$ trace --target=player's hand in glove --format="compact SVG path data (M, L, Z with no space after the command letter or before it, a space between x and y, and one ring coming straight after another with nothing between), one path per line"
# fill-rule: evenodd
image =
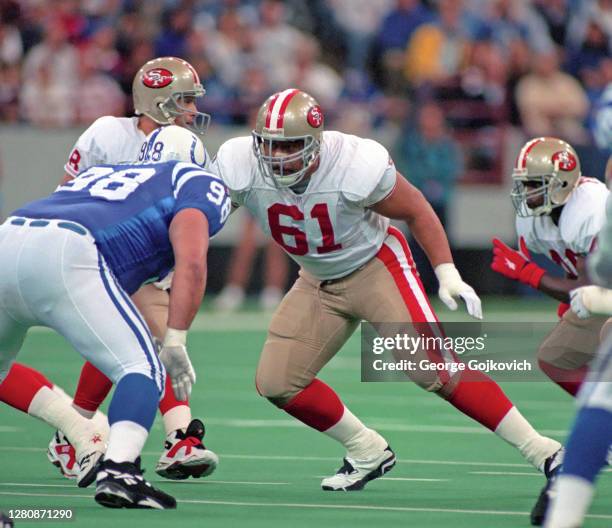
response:
M491 264L491 269L513 280L517 280L536 289L538 288L542 277L546 272L534 263L530 261L531 257L524 241L524 239L520 238L520 251L512 249L495 237L493 240L493 260Z
M483 319L481 301L474 289L462 280L460 275L453 263L445 263L437 266L434 270L439 282L439 288L438 295L441 301L451 310L455 311L458 307L454 297L460 297L465 303L469 315L478 319Z
M171 381L174 393L178 400L184 401L188 399L191 393L192 387L196 380L196 375L185 347L187 331L168 328L160 352L159 357L164 366Z
M572 311L581 319L586 319L594 315L612 315L612 290L593 285L573 289L570 293Z

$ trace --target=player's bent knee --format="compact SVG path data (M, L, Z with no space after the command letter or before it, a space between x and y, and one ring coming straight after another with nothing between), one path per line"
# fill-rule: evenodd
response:
M293 387L284 380L278 379L269 379L266 377L257 375L256 380L256 388L259 395L267 399L276 406L282 408L301 391L304 387Z

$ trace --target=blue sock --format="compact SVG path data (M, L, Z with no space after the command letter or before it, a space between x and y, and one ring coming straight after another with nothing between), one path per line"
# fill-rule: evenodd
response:
M585 407L580 410L577 416L570 436L567 443L562 473L580 477L592 483L606 462L608 451L612 442L612 413L603 409Z
M110 425L120 421L129 421L137 423L147 430L150 430L156 414L160 395L158 389L154 380L142 374L134 374L126 374L117 385L109 408L108 417Z

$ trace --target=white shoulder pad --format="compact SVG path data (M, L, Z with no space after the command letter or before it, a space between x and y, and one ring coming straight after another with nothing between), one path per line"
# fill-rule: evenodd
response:
M593 243L604 224L606 216L606 202L609 192L603 183L593 178L584 178L573 192L565 206L560 218L559 227L561 236L567 247L577 254L588 254L593 247Z
M212 171L218 175L232 192L240 192L248 190L251 186L253 182L253 167L256 162L252 149L252 138L247 136L230 139L221 145L213 162Z
M95 121L83 132L70 152L69 158L64 167L67 173L75 176L80 172L92 166L106 163L113 159L113 155L118 147L122 145L122 140L125 136L125 129L117 117L111 116L104 116L99 118Z
M343 151L340 157L343 161L346 169L341 182L341 192L348 201L362 204L366 206L373 204L385 197L389 191L386 181L383 189L379 189L383 180L387 180L384 176L388 173L394 185L396 171L392 160L386 148L376 141L342 134L343 138L341 147Z

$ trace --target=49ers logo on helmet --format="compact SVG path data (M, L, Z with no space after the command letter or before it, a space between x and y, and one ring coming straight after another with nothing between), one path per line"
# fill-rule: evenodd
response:
M324 120L322 111L320 107L317 105L310 108L307 115L307 121L310 126L314 128L318 128L322 125Z
M145 72L142 79L143 84L148 87L156 89L165 87L169 85L173 80L173 76L172 72L167 69L163 68L155 68Z
M575 169L577 165L577 161L575 157L571 152L567 151L560 151L553 154L552 159L553 164L557 164L559 169L563 171L571 171Z

